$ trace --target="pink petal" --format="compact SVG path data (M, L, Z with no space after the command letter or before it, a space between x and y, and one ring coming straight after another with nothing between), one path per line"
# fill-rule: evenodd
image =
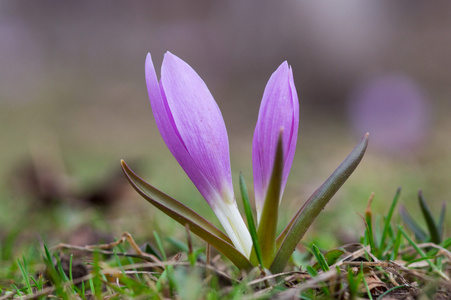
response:
M228 138L224 122L220 111L210 92L203 81L191 67L179 58L168 52L163 59L161 81L158 81L150 54L147 55L145 68L147 87L152 108L158 128L166 144L180 165L212 208L227 233L239 251L249 257L251 252L252 242L250 235L237 207L234 196L231 174Z
M287 62L283 62L279 67L271 76L266 86L259 112L258 119L254 134L253 143L253 160L254 188L257 211L262 209L266 194L267 187L271 176L277 145L278 136L281 128L283 128L283 137L284 165L282 183L282 194L285 187L288 176L291 168L296 146L299 121L299 106L297 94L294 84L292 71Z
M221 113L211 94L203 81L191 67L179 58L169 52L165 55L162 67L161 81L159 84L149 53L146 60L146 78L151 105L158 128L166 144L178 162L210 205L227 194L233 200L233 190L230 167L229 148L227 133Z

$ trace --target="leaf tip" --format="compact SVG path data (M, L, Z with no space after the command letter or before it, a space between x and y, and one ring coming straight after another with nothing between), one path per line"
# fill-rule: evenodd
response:
M122 159L120 160L121 166L123 169L128 167L128 166L124 160Z
M122 170L128 179L130 175L130 171L131 172L133 173L127 164L122 158L121 160L121 166Z
M362 139L362 140L363 141L365 145L365 149L367 147L369 140L369 132L365 133Z

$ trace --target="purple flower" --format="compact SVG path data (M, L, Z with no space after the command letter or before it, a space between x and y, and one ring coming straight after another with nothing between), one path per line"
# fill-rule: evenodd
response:
M257 219L260 220L268 186L271 176L276 152L278 138L282 128L283 155L284 161L283 165L282 184L280 198L282 196L291 167L296 147L299 119L299 106L297 94L294 83L292 70L288 63L284 61L279 67L271 76L266 86L263 97L254 134L253 143L253 163L254 185L255 200L257 213Z
M240 214L235 201L232 182L227 131L220 111L213 97L204 82L188 64L173 54L167 52L164 57L161 70L161 80L158 81L150 53L147 55L145 68L147 87L153 113L159 130L165 143L178 162L213 210L230 238L238 250L249 257L252 245L250 234Z

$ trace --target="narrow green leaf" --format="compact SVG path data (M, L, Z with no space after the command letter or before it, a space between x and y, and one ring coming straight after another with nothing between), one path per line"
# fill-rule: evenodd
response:
M69 278L70 282L73 282L73 273L72 275L73 271L72 273L73 263L73 254L70 255L69 270Z
M32 276L30 277L34 284L34 285L38 291L39 291L43 289L43 280L42 276L38 276L39 280L37 280Z
M280 246L270 269L272 273L280 273L284 268L296 246L302 238L307 230L315 219L332 197L338 190L352 173L360 162L364 154L368 144L368 138L369 134L367 132L358 144L347 157L330 176L314 193L301 208L278 238Z
M95 287L94 283L93 278L90 278L89 281L91 291L93 295L96 295L97 293L95 289Z
M247 187L245 183L243 175L240 172L239 181L240 189L243 201L244 208L250 233L253 243L253 249L252 253L255 252L257 259L259 264L263 267L263 260L259 243L258 238L257 231L255 225L251 207L248 194ZM251 255L251 262L253 262L252 259L252 254Z
M418 193L419 201L421 209L421 210L426 221L427 226L430 234L431 240L431 242L438 244L440 243L440 234L432 214L425 200L421 190Z
M366 291L369 299L372 300L373 300L369 286L364 276L363 275L363 280Z
M372 227L370 224L372 224L372 217L368 218L368 216L365 218L361 216L363 221L365 225L366 230L365 231L365 235L363 241L365 245L370 245L371 252L374 253L377 251L377 248L376 248L373 234Z
M184 226L187 224L190 226L190 230L222 253L234 264L240 269L249 270L254 267L248 259L232 245L231 241L225 234L199 215L178 201L170 197L147 183L134 173L122 159L121 165L126 177L137 192L150 203L176 221Z
M276 235L278 216L278 212L280 197L282 180L283 164L283 154L282 135L280 132L278 139L277 147L271 178L269 183L261 216L258 227L258 238L261 248L264 267L268 268L273 261L276 251Z
M153 234L159 250L162 255L164 261L167 261L167 258L166 253L163 247L162 242L157 232L155 231L153 231Z
M393 291L397 289L404 288L410 288L410 286L408 285L400 285L393 287L384 292L383 294L379 295L379 297L375 300L382 300L385 296L390 294Z
M426 256L411 260L407 262L406 262L404 266L407 267L412 264L415 263L422 261L428 260L430 260L428 259L433 260L437 258L436 255L427 255L426 253Z
M117 253L116 249L113 249L113 251L116 263L119 268L124 276L125 278L125 269L124 269L120 260L117 254Z
M189 248L187 244L175 238L169 236L164 239L174 246L177 250L178 251L186 252L187 253L189 252Z
M426 241L427 237L427 235L418 224L411 216L408 212L403 205L401 205L399 211L402 219L407 226L414 233L416 241L420 241L422 242Z
M444 248L447 248L451 246L451 238L449 238L445 239L440 245Z
M160 260L163 260L162 256L160 254L155 248L152 244L147 242L148 243L145 243L141 250L148 254L154 255L156 257Z
M46 244L44 244L44 261L46 265L46 269L47 273L54 284L59 287L61 283L61 280L59 275L56 269L52 259L52 256Z
M398 257L399 249L401 245L401 239L402 235L400 231L398 230L395 240L395 242L393 246L392 257L391 255L391 260L396 260Z
M320 267L323 271L327 271L329 270L329 266L324 256L315 244L313 244L312 247L312 251L314 255L317 260ZM313 266L314 268L316 267L314 266Z
M358 273L354 275L354 274L351 267L349 266L347 271L347 275L349 287L350 299L355 299L359 291L359 288L362 281L364 277L363 269L362 262L359 270Z
M308 274L313 278L318 276L318 272L311 266L307 266L306 271L307 269ZM321 282L319 285L321 286L321 290L327 295L330 295L330 292L326 284L323 283L325 282Z
M403 226L398 225L398 230L400 230L403 235L409 243L416 251L430 266L436 273L446 280L450 280L448 276L441 271L432 261L427 258L427 256L422 249L418 247L418 246L405 232L402 227Z
M22 293L16 285L12 284L12 285L15 290L17 295L21 298L22 298Z
M336 263L341 256L347 252L342 248L337 248L339 249L334 249L329 251L324 254L324 256L329 266L330 266Z
M22 257L23 261L23 265L20 260L21 259L17 259L17 262L21 272L26 284L27 288L27 292L28 294L32 294L33 292L31 286L30 280L30 276L28 272L28 269L25 257L23 255Z
M311 266L307 266L306 270L311 277L316 277L318 276L318 272Z
M390 225L391 219L398 200L401 192L401 188L399 186L398 188L392 202L387 216L384 221L384 226L380 242L379 247L380 252L378 257L381 257L383 252L385 248L385 242L387 235L389 232L391 226Z
M61 261L59 257L60 256L55 255L57 266L59 273L60 276L63 280L65 282L69 281L69 278L64 271L63 267L62 266Z
M377 250L374 238L372 222L372 216L371 205L375 195L374 191L370 196L365 213L365 219L364 219L366 227L366 236L370 245L371 249L371 250L374 254Z

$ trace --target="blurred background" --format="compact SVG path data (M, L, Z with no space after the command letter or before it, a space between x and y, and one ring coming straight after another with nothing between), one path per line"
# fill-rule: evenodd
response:
M333 171L352 149L365 132L370 131L370 146L361 164L320 216L306 236L306 240L321 239L320 244L328 246L357 239L363 232L363 222L357 213L364 214L370 192L375 192L373 208L376 213L385 213L398 187L403 187L401 201L413 215L418 215L417 192L421 188L435 215L439 212L441 203L450 199L451 186L450 182L451 144L449 138L451 101L451 2L391 1L364 2L358 1L247 1L243 2L205 1L27 1L5 0L0 2L0 134L1 141L0 172L0 241L14 238L20 240L43 239L51 243L65 242L83 245L117 237L126 230L146 241L154 229L170 236L184 236L184 229L140 198L129 186L120 170L120 159L124 159L148 182L199 211L217 225L215 217L165 146L154 123L144 80L144 62L147 52L151 52L158 71L165 52L170 51L189 63L205 81L222 111L229 134L232 166L236 188L238 173L243 172L250 188L252 184L251 148L253 132L264 87L272 72L285 60L292 66L300 102L300 123L298 148L283 200L281 226Z

